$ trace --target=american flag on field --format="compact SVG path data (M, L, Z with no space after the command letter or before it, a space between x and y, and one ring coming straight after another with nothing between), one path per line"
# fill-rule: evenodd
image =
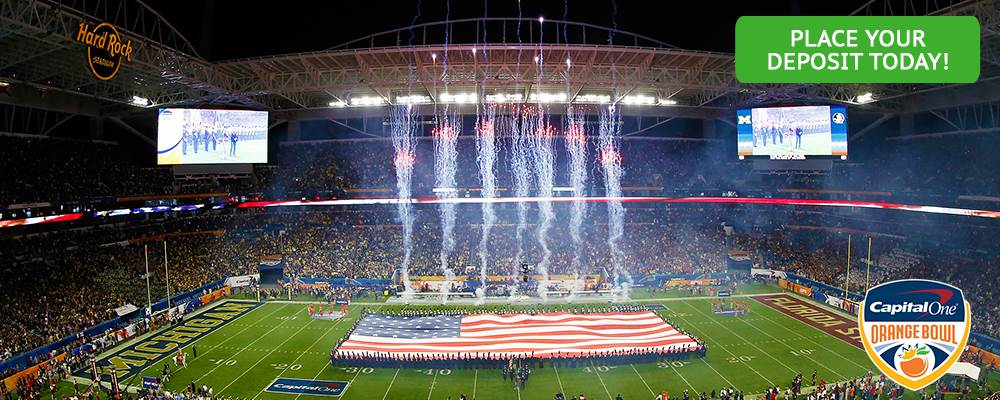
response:
M692 338L679 332L652 311L585 314L562 313L497 315L493 314L452 315L414 317L373 314L362 318L351 335L338 349L338 354L362 356L377 353L390 353L397 355L488 354L502 356L533 355L537 357L563 356L568 357L623 350L672 350L698 346Z

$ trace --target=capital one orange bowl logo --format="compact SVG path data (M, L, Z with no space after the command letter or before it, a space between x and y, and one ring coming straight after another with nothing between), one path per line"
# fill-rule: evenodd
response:
M960 357L966 346L970 330L970 307L959 288L936 281L912 279L884 283L868 290L858 318L862 342L868 355L882 373L900 385L911 390L918 390L927 386L943 376Z

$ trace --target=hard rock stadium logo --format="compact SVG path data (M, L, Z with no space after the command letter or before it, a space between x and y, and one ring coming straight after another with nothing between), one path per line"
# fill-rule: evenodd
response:
M934 382L946 373L960 357L966 346L970 330L970 308L961 290L953 286L935 281L914 279L889 282L874 287L867 291L858 322L861 332L861 340L869 356L882 373L900 385L911 390L919 390Z
M75 36L75 40L87 46L87 64L89 69L95 77L101 80L110 80L117 74L123 62L131 62L133 49L131 40L124 40L113 25L106 23L100 23L90 30L90 24L81 21Z

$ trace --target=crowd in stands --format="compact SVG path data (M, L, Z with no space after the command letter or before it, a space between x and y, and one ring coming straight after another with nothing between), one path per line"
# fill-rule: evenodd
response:
M391 195L395 189L395 173L391 140L378 138L332 141L280 143L270 164L255 166L252 175L244 179L175 181L169 168L146 165L123 155L132 153L122 145L112 143L0 136L5 173L0 175L0 204L46 201L71 201L103 196L229 192L236 194L265 193L272 197L285 198L292 194L363 190ZM763 177L752 173L750 168L731 157L725 143L712 141L671 141L627 137L621 147L624 186L664 188L667 193L683 192L695 194L705 190L761 190L773 192L779 188L803 188L890 192L909 195L974 195L997 195L1000 191L1000 182L993 170L994 163L980 162L994 156L988 150L997 147L996 139L976 136L881 142L852 147L851 162L837 163L829 174L800 176ZM480 187L474 139L462 137L458 142L457 186L471 188ZM414 193L430 193L434 183L433 145L430 140L418 140L414 170ZM554 140L556 185L568 184L567 157L562 140ZM497 157L496 175L499 188L510 188L512 183L509 154L502 152ZM603 188L603 178L595 164L589 170L588 192ZM588 150L592 164L596 149L591 142ZM949 149L947 157L940 157L942 146ZM502 143L500 149L510 148Z
M127 303L141 305L230 276L255 273L261 256L282 255L288 277L391 278L402 261L400 226L393 207L293 210L229 210L144 219L114 226L20 230L4 229L0 241L0 362L114 317L114 309ZM897 229L897 235L878 236L869 276L863 235L857 236L850 259L853 270L849 280L844 272L848 259L845 234L773 228L772 213L758 209L744 210L629 206L622 246L625 265L634 277L656 274L702 274L725 271L726 236L720 224L738 217L751 225L771 223L767 228L743 231L732 239L735 246L751 252L756 265L787 271L856 292L885 281L906 278L935 278L960 286L974 307L973 331L1000 338L1000 259L995 251L995 227L971 231L961 245L936 243L932 228ZM256 166L250 180L175 183L169 168L142 166L124 155L122 146L106 143L0 136L5 173L0 174L0 204L79 199L101 196L229 191L283 198L289 193L367 190L363 195L392 196L395 184L391 142L379 139L339 142L282 144L270 166ZM986 160L996 139L936 138L865 147L845 165L837 165L829 176L767 179L748 173L749 168L731 160L717 142L625 140L622 148L625 185L659 187L698 195L701 190L794 187L884 191L920 195L1000 195L1000 176ZM605 206L590 205L583 230L582 271L574 268L575 248L566 225L569 206L556 204L557 222L543 239L551 252L549 273L599 273L610 265ZM528 227L518 227L514 206L497 205L498 218L488 245L487 274L513 276L522 262L537 263L542 253L533 212ZM439 275L442 240L437 208L417 208L410 276ZM459 274L478 274L481 213L478 206L460 208L449 265ZM434 181L431 141L419 140L414 182L415 193L430 193ZM459 187L479 187L474 141L462 139L459 143ZM509 160L502 154L497 165L498 187L511 187ZM822 224L824 218L795 215L793 224ZM603 186L598 168L589 168L591 188ZM556 141L558 165L566 163L561 141ZM569 181L564 168L556 168L556 183ZM871 172L869 160L877 160L879 174ZM942 146L950 148L948 157L939 157ZM79 337L72 348L92 339ZM946 232L961 228L940 224ZM519 229L526 239L517 243Z
M186 291L225 277L255 273L261 257L282 254L288 277L391 278L402 260L400 230L393 208L358 208L335 210L264 209L185 215L120 227L57 231L27 236L10 235L0 240L0 250L5 262L0 265L0 312L6 328L0 337L0 360L73 334L114 316L113 309L128 303L141 306L166 296L168 275L163 259L165 234L171 294ZM629 208L622 246L627 268L633 276L725 272L725 233L719 224L725 211L643 209ZM977 256L899 239L878 238L869 285L905 277L937 277L961 286L974 305L974 331L1000 336L997 303L998 258ZM841 288L845 283L846 235L776 229L735 235L733 245L750 251L758 265L792 272ZM410 276L443 274L440 266L441 232L436 208L419 208ZM487 274L513 277L517 272L516 216L512 208L498 208L499 221L491 233ZM455 232L456 245L449 261L458 274L478 275L479 207L462 208ZM584 268L578 272L600 274L609 264L604 210L591 209L584 230ZM552 274L573 273L574 248L564 223L556 223L546 238L552 254L549 269ZM850 288L861 292L865 285L863 240L855 239ZM532 263L542 258L534 224L529 225L523 243L526 261ZM146 261L149 265L149 297L146 290Z
M937 279L960 287L973 308L973 331L1000 338L1000 305L995 301L1000 295L1000 258L995 254L984 254L966 249L956 249L937 243L915 242L889 237L879 237L872 239L876 249L868 269L867 239L864 235L855 236L850 261L852 271L849 278L846 272L848 263L847 234L809 231L786 231L778 230L762 235L740 235L737 240L741 245L754 250L756 264L788 271L839 288L848 288L850 292L863 293L867 287L898 279ZM842 291L830 295L843 296Z

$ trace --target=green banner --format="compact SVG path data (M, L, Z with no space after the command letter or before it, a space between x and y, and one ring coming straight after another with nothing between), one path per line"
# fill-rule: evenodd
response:
M735 57L737 79L743 83L972 83L979 79L980 68L980 24L974 16L904 16L898 17L864 16L743 16L736 22Z

